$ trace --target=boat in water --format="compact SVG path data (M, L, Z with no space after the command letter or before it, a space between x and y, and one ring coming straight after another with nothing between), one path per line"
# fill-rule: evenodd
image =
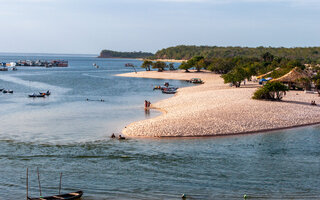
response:
M196 84L203 84L204 82L199 78L193 78L187 81L188 82Z
M45 197L33 198L28 197L28 200L77 200L81 198L83 194L83 191L76 191L78 192L74 192L65 194L50 196Z
M177 92L177 88L172 88L174 87L170 88L164 88L162 91L162 93L167 94L175 94Z
M12 95L13 91L14 90L4 90L1 92L6 93L11 93Z
M45 97L45 94L40 94L42 93L38 94L32 93L34 94L28 95L30 98L34 98L43 97L41 98Z
M51 95L51 92L49 90L46 92L39 92L39 94L42 94L47 96Z

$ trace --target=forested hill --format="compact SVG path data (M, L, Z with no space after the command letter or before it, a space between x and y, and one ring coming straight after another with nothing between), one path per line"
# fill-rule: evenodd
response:
M154 56L158 59L190 59L194 56L202 56L206 58L226 58L238 56L243 57L261 57L262 54L269 52L275 56L280 57L284 57L292 59L311 60L320 62L320 47L311 47L301 48L303 47L295 48L286 48L280 47L282 48L262 47L253 48L245 47L227 47L205 46L189 46L181 45L179 46L166 48L158 51Z
M100 54L99 58L145 58L149 57L154 56L154 54L146 52L120 52L108 50L102 50Z

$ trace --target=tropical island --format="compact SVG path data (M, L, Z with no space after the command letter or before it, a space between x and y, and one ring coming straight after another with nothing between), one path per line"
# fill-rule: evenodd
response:
M144 52L138 51L140 52L123 52L108 50L102 50L100 53L99 58L134 58L132 59L141 58L146 58L154 56L154 54L152 53Z
M194 87L180 88L175 96L152 104L152 108L160 110L163 114L155 118L132 123L123 130L124 134L128 136L163 137L192 136L213 136L260 132L320 123L320 99L318 92L320 91L320 68L318 54L314 52L320 48L297 48L302 54L296 54L294 49L287 54L280 56L274 55L267 51L258 56L214 57L202 56L199 52L190 59L179 66L180 70L175 70L166 63L158 61L145 60L141 66L147 70L144 72L121 74L117 76L166 79L188 80L192 78L201 78L205 83ZM303 51L309 51L314 53L304 55Z

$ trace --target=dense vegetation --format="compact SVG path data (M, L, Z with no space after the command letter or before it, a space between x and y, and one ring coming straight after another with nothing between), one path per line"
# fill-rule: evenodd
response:
M306 63L311 63L313 62L320 63L320 47L309 47L289 48L279 47L281 48L265 47L250 48L248 47L228 47L206 46L191 46L179 45L181 46L171 47L160 50L155 54L155 58L160 59L184 59L188 60L195 56L202 56L207 59L243 57L244 58L255 58L259 57L266 52L270 52L274 57L278 57L290 59L297 59Z
M120 52L108 50L102 50L100 54L99 58L145 58L154 56L154 54L146 52Z
M242 81L246 80L251 80L251 77L264 74L270 72L264 76L268 77L277 78L287 73L294 68L297 67L303 70L305 66L303 62L297 59L292 59L280 57L275 56L269 52L266 52L258 57L254 57L250 58L246 57L219 58L206 58L202 56L195 56L187 61L182 63L179 68L188 71L193 68L199 71L203 69L209 70L216 73L221 74L224 79L225 83L232 83L235 87L240 87Z

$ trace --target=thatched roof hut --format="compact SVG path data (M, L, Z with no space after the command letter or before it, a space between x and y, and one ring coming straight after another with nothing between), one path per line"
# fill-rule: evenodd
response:
M299 79L304 78L308 78L308 75L300 69L297 67L296 67L286 74L276 79L271 80L271 82L278 81L278 82L287 83L297 83Z
M278 67L277 68L264 74L260 75L255 78L260 79L261 79L265 77L273 72L279 70L277 69L281 69Z

